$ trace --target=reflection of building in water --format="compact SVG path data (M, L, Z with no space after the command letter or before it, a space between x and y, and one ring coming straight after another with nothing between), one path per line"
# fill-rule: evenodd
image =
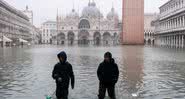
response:
M108 14L106 18L104 18L102 13L100 11L96 6L96 4L93 0L93 2L89 2L88 6L87 6L83 9L82 14L83 15L79 16L79 12L78 14L73 7L72 11L66 17L58 16L57 17L57 29L58 33L53 38L53 43L56 44L64 45L66 44L71 45L75 44L92 45L114 45L119 44L120 40L120 37L121 29L117 27L119 27L119 20L118 15L113 7L112 8L110 12Z
M155 14L147 13L146 15L145 13L144 20L144 41L146 45L153 45L155 41L155 36L154 38L155 32L155 27L153 23L152 25L152 21L156 20L157 16L157 14Z
M127 52L125 53L123 53L123 65L124 63L123 67L120 68L123 69L119 71L123 71L122 72L120 76L125 78L121 78L120 80L126 85L122 85L124 86L123 90L127 90L129 93L129 94L133 93L137 93L138 90L142 87L143 79L143 70L144 66L143 53L143 49L142 45L141 47L136 46L138 47L133 46L133 47L128 46L130 47L125 47L123 52Z
M185 37L185 0L169 0L169 1L160 7L160 13L159 17L156 21L156 34L157 32L156 39L156 45L160 45L176 47L184 47L185 45L185 41L184 43Z

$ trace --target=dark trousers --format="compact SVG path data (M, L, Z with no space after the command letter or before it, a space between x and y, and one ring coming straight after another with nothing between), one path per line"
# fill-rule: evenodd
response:
M68 88L57 87L56 91L56 95L57 99L68 99Z
M115 94L115 84L110 83L112 84L106 83L101 83L100 81L99 88L99 96L98 94L99 99L104 99L105 98L106 90L108 91L108 94L111 99L116 99Z

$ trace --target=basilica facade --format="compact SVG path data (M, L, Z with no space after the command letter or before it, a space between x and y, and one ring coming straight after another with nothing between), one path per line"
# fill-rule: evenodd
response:
M72 9L72 11L66 17L58 16L57 17L57 31L56 35L52 37L52 42L53 44L64 45L116 45L120 44L121 38L122 29L120 28L119 19L118 15L115 10L113 6L112 8L105 18L103 15L97 7L95 2L93 1L94 2L89 2L87 6L83 8L81 15L74 10L76 9Z

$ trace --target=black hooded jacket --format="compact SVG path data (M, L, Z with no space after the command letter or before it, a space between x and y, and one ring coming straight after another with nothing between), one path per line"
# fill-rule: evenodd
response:
M101 64L100 62L100 64L97 71L97 75L100 82L104 83L108 83L113 84L117 83L119 75L119 70L117 65L112 57L109 58L111 59L110 62L103 61Z
M67 60L67 56L65 52L62 52L58 54L58 58L61 57L65 60L62 62L57 63L54 67L54 71L53 69L52 75L53 79L55 79L58 86L62 87L63 88L69 88L69 83L71 78L71 86L75 87L74 86L74 81L75 83L74 79L74 75L73 71L72 66L69 62L65 61ZM61 78L61 81L58 81L59 78Z

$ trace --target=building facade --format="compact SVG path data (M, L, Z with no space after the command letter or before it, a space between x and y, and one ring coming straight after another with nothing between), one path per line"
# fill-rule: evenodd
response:
M26 8L23 12L26 16L27 14L28 19L29 17L29 21L33 26L33 11L28 8L28 6L26 6Z
M7 46L9 46L13 44L13 45L17 45L19 44L19 40L20 38L25 40L30 41L31 37L31 33L30 32L31 28L31 24L29 22L29 18L20 11L14 8L5 2L6 1L0 0L0 38L1 46L9 45Z
M57 34L57 28L56 21L47 21L43 23L41 27L41 33L42 31L41 36L41 43L44 44L52 44L53 42L52 41L52 37Z
M30 37L32 38L31 43L33 44L37 44L41 43L41 32L39 28L38 30L38 28L34 26L33 21L33 11L28 8L28 6L26 6L26 8L23 12L26 16L27 14L28 19L29 17L29 22L30 22L32 26L31 33L32 36Z
M184 47L185 45L184 41L185 37L185 0L171 0L169 1L160 7L160 13L159 17L156 21L156 45L164 46L175 47Z
M152 22L155 21L157 19L158 15L155 13L146 13L144 16L144 41L145 45L154 45L155 41L155 33L156 35L155 30L155 24Z
M122 13L123 15L122 19L123 19L122 21L123 25L122 42L123 44L127 44L129 45L131 44L136 45L140 44L143 45L144 43L144 0L123 0L123 8Z
M113 6L111 10L107 15L105 19L103 15L100 11L96 6L96 4L93 0L93 2L89 2L89 3L84 9L83 7L82 14L80 15L74 10L76 9L72 9L71 13L66 16L67 17L57 16L57 35L53 36L52 40L54 44L67 45L78 45L76 44L83 45L116 45L120 43L120 38L121 30L119 27L119 20L118 15L115 10Z
M41 44L41 32L42 34L41 30L33 25L32 30L32 44Z

